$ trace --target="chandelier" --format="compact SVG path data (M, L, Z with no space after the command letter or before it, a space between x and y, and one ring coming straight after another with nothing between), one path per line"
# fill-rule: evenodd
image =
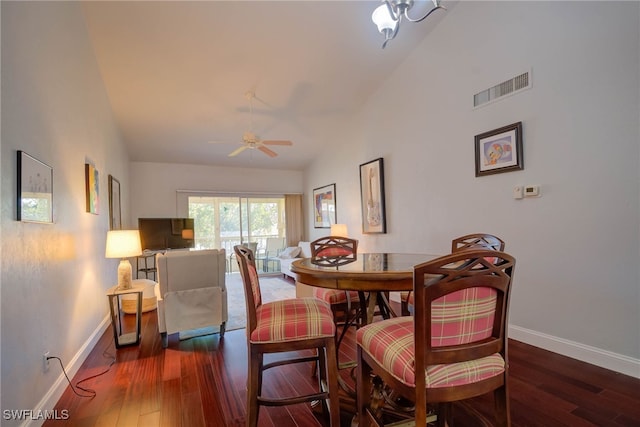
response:
M438 9L446 10L446 8L440 5L440 0L431 0L434 6L421 17L413 18L409 16L409 10L414 6L414 0L383 0L383 4L376 8L372 14L372 20L377 26L379 31L384 35L385 39L382 48L384 49L389 41L396 37L398 32L400 23L403 18L410 22L421 22Z

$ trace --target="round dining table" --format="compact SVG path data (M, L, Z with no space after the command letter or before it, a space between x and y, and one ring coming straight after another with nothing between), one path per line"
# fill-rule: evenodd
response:
M291 266L291 271L296 274L298 282L317 287L350 291L358 291L362 302L366 293L370 294L367 310L362 313L362 324L370 323L377 304L385 317L395 314L384 297L384 293L408 291L413 290L413 266L429 261L439 256L431 254L395 253L358 253L354 256L346 257L320 257L302 258L293 262Z
M295 261L291 264L291 270L297 277L297 281L304 284L318 287L348 291L358 291L360 301L367 301L365 310L360 310L360 325L372 323L377 306L380 314L385 318L396 316L387 299L388 292L412 291L413 287L413 274L414 266L438 257L440 255L424 254L396 253L358 253L347 256L302 258ZM341 407L351 413L356 414L356 390L339 375L338 379L341 389L345 392L340 395ZM353 369L356 365L355 360L339 364L340 369ZM342 334L338 342L338 347L342 339ZM358 419L354 414L354 420Z

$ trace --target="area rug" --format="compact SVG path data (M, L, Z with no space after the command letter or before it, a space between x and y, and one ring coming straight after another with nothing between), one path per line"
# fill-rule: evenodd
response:
M246 328L246 313L244 291L242 280L239 273L231 273L226 275L226 283L228 303L228 318L225 330L228 331ZM285 280L279 276L260 276L260 283L263 302L292 298L295 298L295 285L290 281ZM219 327L208 327L199 329L187 331L183 331L179 333L180 341L194 337L219 333Z

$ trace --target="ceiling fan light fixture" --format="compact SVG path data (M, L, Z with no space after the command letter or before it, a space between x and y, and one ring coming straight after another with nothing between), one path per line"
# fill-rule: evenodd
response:
M250 131L246 131L243 135L243 141L247 143L256 143L259 141L259 137L254 133Z
M256 97L254 91L249 91L245 93L245 95L249 102L250 124L250 129L244 132L242 137L241 146L228 155L230 157L234 157L248 149L257 149L266 155L273 158L279 155L275 152L264 145L290 146L294 144L290 141L286 140L262 140L258 135L253 132L253 116L252 101Z
M441 9L446 10L446 8L440 5L440 0L431 0L434 7L415 19L409 16L409 11L414 5L414 0L383 0L383 4L377 7L372 14L372 20L376 25L380 33L384 35L385 39L383 43L382 48L384 49L389 41L395 38L398 32L400 24L403 18L410 22L421 22L429 16L435 11Z

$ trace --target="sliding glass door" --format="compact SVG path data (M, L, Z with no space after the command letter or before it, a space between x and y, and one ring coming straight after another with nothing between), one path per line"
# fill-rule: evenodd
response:
M232 254L234 245L250 242L257 242L257 257L267 249L267 239L274 238L280 238L284 246L285 238L286 222L284 204L284 197L247 197L195 195L188 195L188 216L194 219L195 227L195 247L200 249L217 248L225 248L228 254Z

